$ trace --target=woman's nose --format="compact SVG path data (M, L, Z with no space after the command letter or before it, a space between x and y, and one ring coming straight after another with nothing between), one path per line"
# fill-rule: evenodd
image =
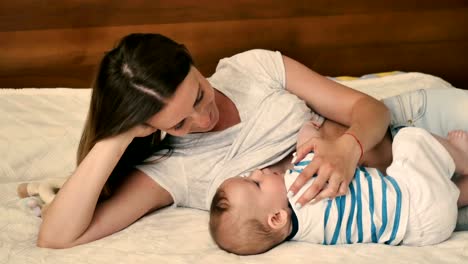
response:
M193 119L197 126L201 128L207 128L210 124L210 118L209 111L206 111L202 112L195 112L193 116Z

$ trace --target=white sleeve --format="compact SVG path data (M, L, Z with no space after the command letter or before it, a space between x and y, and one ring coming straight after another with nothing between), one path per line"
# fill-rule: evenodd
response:
M285 70L282 55L279 51L273 51L261 49L253 49L235 55L231 57L222 59L219 63L217 67L217 71L222 68L226 64L235 65L243 69L244 72L250 75L253 75L257 78L263 78L274 81L278 83L280 87L285 88Z

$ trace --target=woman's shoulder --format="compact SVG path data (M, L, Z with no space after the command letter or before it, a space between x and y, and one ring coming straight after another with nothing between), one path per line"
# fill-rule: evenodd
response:
M268 56L277 53L279 53L279 51L275 51L266 49L262 49L258 48L256 49L252 49L248 50L235 54L228 58L242 58L257 57Z
M220 60L217 66L216 71L209 79L215 81L222 81L234 79L241 79L236 81L238 83L239 81L246 82L258 82L267 83L270 87L272 83L278 84L274 86L284 87L285 83L285 70L283 62L282 55L279 51L274 51L263 49L252 49Z
M231 63L247 66L251 65L256 66L277 61L280 59L282 63L282 56L279 51L275 51L264 49L252 49L239 53L235 54L229 57L224 58L220 60L218 66L227 63Z

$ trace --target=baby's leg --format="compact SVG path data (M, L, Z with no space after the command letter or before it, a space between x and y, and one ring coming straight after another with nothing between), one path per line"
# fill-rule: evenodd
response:
M444 147L449 153L453 159L455 163L456 169L455 167L455 172L459 174L464 176L468 176L468 132L462 131L460 130L450 131L446 139L436 135L433 135Z
M455 130L448 133L447 140L453 145L457 152L455 155L452 155L455 161L456 167L456 172L464 176L468 176L468 132L460 130Z
M434 135L437 140L442 144L449 153L453 159L455 163L455 172L460 175L455 179L456 186L460 189L460 196L458 200L458 207L468 206L468 132L463 131L459 130L455 130L448 133L447 139Z
M448 139L453 145L457 146L460 151L463 155L458 156L466 159L461 159L457 162L461 164L459 169L456 162L457 169L456 170L459 175L455 180L456 184L460 190L460 196L458 202L458 207L463 207L468 205L468 159L466 158L468 155L468 132L458 130L454 131L450 131L448 135Z

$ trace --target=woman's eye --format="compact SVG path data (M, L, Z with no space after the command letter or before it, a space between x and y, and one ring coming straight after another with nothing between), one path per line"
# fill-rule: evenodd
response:
M185 122L185 120L184 120L178 124L174 127L174 130L178 130L182 128Z
M258 181L252 181L258 186L256 187L260 187L260 185Z
M200 92L198 94L197 98L195 102L195 104L197 104L203 99L204 93L200 88Z

